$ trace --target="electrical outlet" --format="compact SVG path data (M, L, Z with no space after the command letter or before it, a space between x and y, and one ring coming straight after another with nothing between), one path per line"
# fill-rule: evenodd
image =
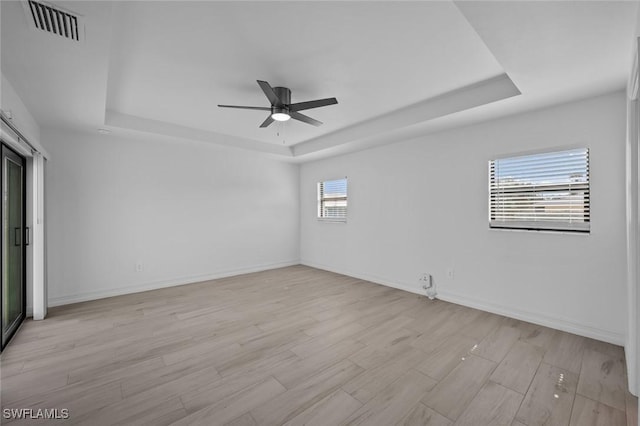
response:
M455 276L453 268L448 268L446 272L448 278L452 280L453 280Z
M142 272L143 270L143 266L142 262L136 262L135 267L135 271L138 272Z

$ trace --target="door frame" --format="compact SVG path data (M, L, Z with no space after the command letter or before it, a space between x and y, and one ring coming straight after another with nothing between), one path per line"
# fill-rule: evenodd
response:
M27 187L26 183L27 173L27 159L3 141L0 141L0 152L6 149L17 156L22 160L22 221L23 227L21 235L22 251L22 268L23 272L22 277L22 311L20 316L18 325L10 332L5 342L3 342L0 334L0 352L5 349L22 325L26 317L27 293L26 282L27 284L27 248L26 239L27 217L26 213L27 205ZM0 225L0 242L4 242L4 227ZM2 294L0 290L0 318L2 318L3 309ZM4 184L4 173L0 173L0 192ZM2 270L3 266L0 260L0 278L4 271ZM0 203L0 221L2 217ZM3 170L1 166L0 170Z

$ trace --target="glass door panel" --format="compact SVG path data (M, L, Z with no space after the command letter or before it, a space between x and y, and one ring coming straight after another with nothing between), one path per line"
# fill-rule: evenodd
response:
M2 302L1 306L2 338L2 349L6 345L25 317L25 239L26 235L24 221L25 217L24 210L25 205L24 190L24 159L5 146L2 146L2 281Z

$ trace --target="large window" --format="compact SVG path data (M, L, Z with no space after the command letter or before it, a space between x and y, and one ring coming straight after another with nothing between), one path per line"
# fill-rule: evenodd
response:
M347 178L319 182L317 187L318 209L318 219L340 221L346 221L347 209Z
M589 170L589 152L587 148L576 149L497 159L489 162L490 186L490 198L489 202L490 228L496 228L589 232L590 228L590 193Z

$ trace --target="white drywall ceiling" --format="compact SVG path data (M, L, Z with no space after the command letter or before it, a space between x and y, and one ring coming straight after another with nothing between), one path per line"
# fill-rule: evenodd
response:
M637 2L265 2L52 2L83 15L86 23L86 39L80 44L31 28L21 2L2 1L2 71L43 126L95 128L107 125L117 132L133 131L208 142L264 152L284 158L303 160L388 143L426 132L578 98L623 87L630 64ZM293 121L260 129L265 112L216 108L219 103L264 106L269 104L255 82L259 78L292 89L293 102L335 96L340 104L305 112L326 123L320 128Z

